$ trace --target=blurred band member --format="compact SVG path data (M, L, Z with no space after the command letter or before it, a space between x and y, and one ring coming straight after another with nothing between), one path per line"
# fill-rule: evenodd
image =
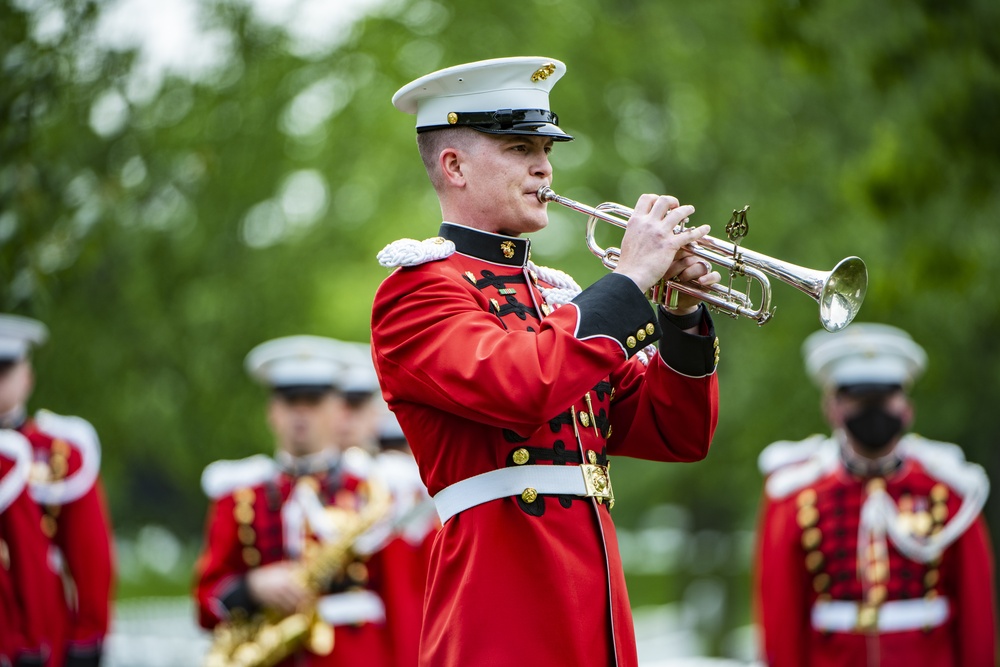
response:
M993 589L993 556L981 511L990 487L982 467L968 462L957 445L929 440L910 432L916 414L908 390L925 368L926 353L906 332L887 325L857 323L838 333L817 332L806 340L803 350L808 371L823 393L822 407L833 434L769 445L760 456L761 469L767 475L755 569L755 609L762 632L763 660L770 667L992 667L996 661Z
M31 445L21 434L7 429L0 431L0 665L22 667L53 664L54 648L62 645L64 602L62 586L58 573L52 567L50 540L42 533L40 509L30 496L28 486L32 457Z
M313 336L293 336L269 341L254 348L245 359L249 374L268 388L267 420L275 440L275 456L256 455L237 461L220 461L207 466L201 482L211 501L203 550L197 565L195 588L201 625L210 629L224 622L230 625L266 609L281 618L297 611L317 609L323 627L332 628L333 648L328 654L314 646L301 648L281 665L348 667L365 664L374 667L411 667L394 639L401 623L413 622L394 614L395 595L386 574L393 565L377 537L355 542L352 556L325 590L310 590L300 573L316 567L324 546L336 544L342 522L356 516L364 504L363 487L373 473L372 457L357 448L343 449L340 436L347 409L341 386L344 371L341 341Z
M112 533L110 519L99 474L101 452L99 440L93 427L82 418L62 416L42 409L30 417L26 406L34 388L34 376L30 356L31 349L47 340L48 331L40 322L12 315L0 315L0 419L4 428L13 429L27 438L33 450L30 483L31 495L41 510L40 527L54 547L51 557L58 565L65 589L65 601L62 613L66 623L65 642L53 648L51 664L78 667L98 665L102 656L104 639L108 631L113 587Z

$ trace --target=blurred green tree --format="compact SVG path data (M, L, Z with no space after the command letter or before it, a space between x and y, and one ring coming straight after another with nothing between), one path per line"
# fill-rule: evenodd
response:
M994 342L1000 310L992 279L1000 266L995 222L1000 211L1000 64L999 5L986 0L867 3L862 0L662 3L615 0L530 0L506 12L449 0L399 0L372 5L369 14L324 41L310 42L240 0L200 2L201 31L188 46L213 47L215 57L197 71L151 70L142 51L108 44L100 25L110 6L91 0L0 0L0 260L2 309L42 318L52 329L51 343L37 354L39 382L35 404L90 418L103 437L105 475L116 523L124 533L155 522L196 541L206 507L197 480L205 463L271 449L263 418L263 393L245 378L241 358L252 346L269 337L303 332L367 341L370 301L384 273L373 257L391 239L434 235L440 215L414 149L413 124L388 103L398 86L436 68L480 58L541 53L566 61L570 72L553 93L553 106L577 140L554 151L556 190L591 204L611 199L629 204L646 191L675 193L720 235L732 209L751 203L748 248L824 271L845 255L859 254L869 265L871 286L860 320L889 321L908 329L930 354L930 370L916 389L920 432L957 443L1000 480L1000 460L987 419L1000 391L1000 352ZM711 652L724 652L727 632L748 622L748 546L760 490L755 456L770 441L822 432L818 393L807 387L798 346L819 325L812 302L779 284L776 318L761 330L720 316L722 416L712 455L697 465L648 467L627 460L616 464L617 517L625 532L651 522L650 507L684 507L690 536L668 576L631 574L636 605L682 599L687 581L720 580L726 597L720 622L709 628ZM538 235L535 261L562 267L589 284L604 271L582 247L583 217L551 207L552 226ZM994 495L987 513L996 536L1000 512Z

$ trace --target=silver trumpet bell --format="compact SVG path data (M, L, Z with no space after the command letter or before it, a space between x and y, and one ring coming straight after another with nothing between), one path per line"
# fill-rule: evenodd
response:
M762 325L772 317L770 275L808 295L820 305L820 322L827 331L835 332L847 327L859 312L867 290L867 267L859 257L851 256L839 261L832 270L825 272L794 265L740 247L739 243L748 231L745 208L735 212L727 227L729 242L706 236L686 248L689 252L714 264L726 267L730 276L728 285L717 284L706 287L693 282L663 281L652 289L651 299L664 304L673 290L688 294L733 317L747 317ZM624 229L633 212L631 208L615 203L605 203L592 207L557 194L547 186L543 186L535 193L542 203L552 201L588 216L586 239L588 248L609 270L616 268L620 255L620 248L602 248L594 238L596 222L603 221ZM735 276L747 277L749 286L755 282L760 285L759 305L755 305L752 297L731 287Z

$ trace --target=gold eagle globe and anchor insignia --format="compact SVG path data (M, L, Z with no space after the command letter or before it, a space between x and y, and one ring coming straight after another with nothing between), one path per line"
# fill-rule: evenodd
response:
M536 83L545 80L550 76L555 73L556 68L553 63L546 63L535 71L531 76L531 81Z

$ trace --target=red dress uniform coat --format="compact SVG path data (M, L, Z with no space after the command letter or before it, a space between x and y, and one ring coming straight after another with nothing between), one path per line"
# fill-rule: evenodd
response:
M875 477L856 474L844 463L836 440L819 437L799 443L775 443L789 451L795 448L812 453L770 474L762 509L755 572L755 612L762 631L763 657L768 667L992 667L995 663L993 558L984 522L979 513L989 485L981 468L965 462L956 446L906 435L884 472ZM917 544L929 544L928 536L943 535L954 516L960 534L947 546L917 560L903 553L893 538L869 541L871 519L869 497L884 490L899 515L895 522L909 533Z
M3 430L0 434L0 665L51 665L61 667L64 624L64 602L61 582L50 562L50 542L42 531L40 509L30 497L27 484L31 465L31 446L25 438L15 431Z
M58 548L65 578L70 582L66 605L67 622L66 657L68 665L97 665L100 659L104 639L109 629L114 576L111 521L99 476L100 445L93 427L82 418L61 416L41 410L34 419L29 419L19 430L31 442L35 464L31 488L32 496L42 509L42 528Z
M717 343L708 313L698 316L704 336L689 336L669 323L661 325L643 294L628 279L612 273L577 295L569 304L553 309L540 290L558 286L539 277L528 261L529 241L444 223L439 240L429 240L433 261L420 257L389 275L376 294L372 322L373 353L384 395L404 431L430 494L482 473L522 464L572 466L593 459L602 464L613 454L663 461L693 461L705 458L717 419ZM432 548L420 652L420 665L556 665L633 667L637 662L634 633L615 530L607 504L576 496L524 495L484 502L447 519ZM635 353L662 336L661 353L644 366ZM545 270L557 282L572 282L565 274ZM397 251L399 242L384 250L379 260Z
M318 485L317 497L324 506L353 506L358 482L365 476L364 467L352 464L356 459L346 454L338 464L334 459L308 472L283 469L269 457L257 456L238 462L220 462L208 468L202 482L213 501L207 522L204 547L196 568L195 594L198 602L200 624L208 630L229 619L236 609L251 614L260 610L247 591L246 574L253 568L299 557L301 548L290 525L296 514L290 511L295 486L302 477L312 477ZM404 626L414 620L395 610L418 607L420 590L410 593L409 602L399 588L390 588L392 572L400 555L383 549L372 554L365 562L347 567L345 579L320 601L321 614L334 625L334 650L328 656L319 656L304 650L280 664L289 666L342 667L413 667L412 648L408 660L405 646L400 647L396 638L417 632Z

